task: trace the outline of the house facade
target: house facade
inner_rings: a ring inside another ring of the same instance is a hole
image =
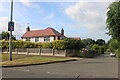
[[[21,37],[23,41],[27,41],[36,42],[51,42],[55,40],[61,40],[66,37],[64,35],[64,31],[65,30],[61,29],[61,33],[50,27],[42,30],[30,30],[29,25],[26,29],[26,32],[21,36],[23,37]]]

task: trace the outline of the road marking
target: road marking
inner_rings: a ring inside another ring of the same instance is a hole
[[[12,70],[22,71],[29,72],[30,70],[18,69],[14,69]]]

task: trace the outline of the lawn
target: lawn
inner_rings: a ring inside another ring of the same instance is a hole
[[[4,61],[0,63],[2,66],[8,66],[21,65],[34,64],[44,63],[48,62],[57,61],[70,60],[69,58],[64,58],[50,57],[43,57],[37,56],[25,57],[25,55],[13,55],[13,61]],[[1,58],[6,59],[8,60],[8,55],[6,54],[7,55],[2,55],[3,57]],[[14,59],[14,58],[18,58],[19,59]],[[23,57],[24,57],[24,58],[23,59]]]
[[[2,61],[8,61],[9,59],[9,55],[7,54],[0,54],[0,57],[2,57]],[[13,60],[14,59],[26,57],[26,55],[12,55]]]

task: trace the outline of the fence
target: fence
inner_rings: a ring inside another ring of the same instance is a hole
[[[23,48],[25,49],[15,48],[17,49],[12,49],[12,53],[15,54],[20,54],[33,55],[39,55],[43,56],[41,55],[55,56],[61,56],[66,57],[66,50],[61,50],[53,49],[49,49],[35,48]],[[9,49],[4,49],[3,48],[2,53],[9,53]]]
[[[84,50],[79,50],[75,49],[77,50],[73,49],[60,50],[56,49],[49,49],[35,48],[25,48],[23,49],[17,48],[12,50],[13,54],[19,54],[34,55],[42,55],[40,56],[44,55],[51,56],[55,56],[70,57],[82,57],[89,58],[94,57],[98,55],[101,55],[95,52],[96,51]],[[9,49],[2,49],[2,53],[8,53],[9,51]]]

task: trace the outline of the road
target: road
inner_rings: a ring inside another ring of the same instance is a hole
[[[100,56],[95,58],[79,59],[76,61],[60,63],[47,64],[43,65],[39,65],[23,67],[6,68],[2,68],[2,77],[5,78],[118,78],[118,59],[113,57],[110,57],[109,54],[104,54]]]

